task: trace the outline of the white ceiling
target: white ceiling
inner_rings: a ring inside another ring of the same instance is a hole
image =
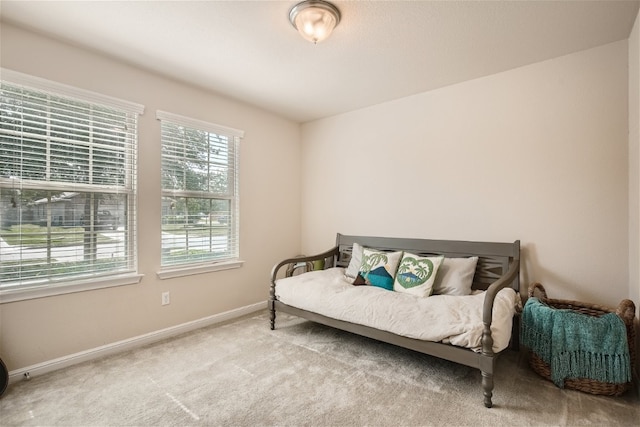
[[[328,40],[315,46],[298,35],[288,21],[289,10],[297,1],[22,1],[1,0],[0,7],[2,20],[95,50],[119,59],[266,109],[296,121],[304,122],[376,104],[628,38],[638,11],[640,1],[333,1],[342,13],[342,21]]]

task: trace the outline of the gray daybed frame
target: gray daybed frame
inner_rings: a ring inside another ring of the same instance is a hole
[[[276,311],[284,312],[336,328],[479,369],[481,373],[484,404],[488,408],[492,407],[493,375],[498,354],[494,354],[491,332],[492,312],[495,297],[499,290],[511,286],[518,294],[520,290],[519,272],[520,266],[520,242],[507,243],[459,241],[352,236],[337,234],[336,246],[330,250],[313,256],[298,257],[284,260],[273,267],[271,275],[270,297],[268,303],[271,330],[275,328]],[[478,353],[469,349],[438,342],[421,341],[365,326],[335,319],[284,304],[276,299],[275,288],[280,269],[287,266],[284,276],[291,276],[297,268],[302,267],[306,270],[313,269],[314,261],[324,261],[324,268],[348,266],[354,241],[364,246],[390,252],[401,250],[423,256],[432,255],[443,255],[447,257],[461,257],[478,256],[479,258],[473,282],[473,289],[487,290],[483,307],[483,322],[482,351]],[[510,346],[517,349],[519,324],[514,316],[514,326]]]

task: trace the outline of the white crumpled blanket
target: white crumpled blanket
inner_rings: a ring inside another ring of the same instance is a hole
[[[329,317],[386,331],[403,336],[428,341],[449,343],[457,346],[469,348],[477,352],[481,351],[482,324],[482,311],[485,292],[480,292],[467,296],[434,295],[424,298],[371,286],[353,286],[350,279],[344,275],[344,268],[335,267],[325,270],[314,271],[276,281],[276,297],[282,303]],[[512,318],[515,312],[516,294],[512,288],[505,288],[498,293],[494,302],[491,330],[494,341],[493,352],[503,351],[508,345],[512,328]]]

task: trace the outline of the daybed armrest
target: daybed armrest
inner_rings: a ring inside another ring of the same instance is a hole
[[[275,287],[275,282],[280,269],[285,266],[292,264],[307,262],[311,262],[320,260],[324,260],[331,257],[337,256],[339,253],[339,249],[337,246],[327,251],[319,254],[308,256],[304,256],[286,259],[275,265],[272,270],[271,275],[271,285]]]
[[[303,256],[286,259],[277,264],[272,268],[271,277],[269,299],[269,305],[271,312],[271,329],[274,330],[275,312],[273,305],[276,300],[276,296],[275,292],[277,276],[279,271],[282,267],[294,264],[311,262],[336,257],[339,253],[339,247],[336,246],[330,250],[316,255],[308,256]],[[293,268],[291,271],[286,275],[291,275]]]
[[[493,354],[493,339],[491,335],[492,312],[495,298],[500,290],[509,286],[516,278],[519,273],[520,267],[520,259],[513,259],[510,263],[507,273],[491,284],[486,291],[483,306],[483,324],[484,324],[482,340],[482,354]]]

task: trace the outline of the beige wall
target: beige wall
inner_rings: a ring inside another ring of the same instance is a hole
[[[302,175],[302,249],[309,254],[332,246],[336,233],[488,241],[523,241],[522,279],[525,286],[534,281],[542,281],[551,296],[615,305],[628,295],[628,182],[627,169],[628,128],[627,41],[623,41],[302,125]]]
[[[636,313],[640,313],[640,11],[639,13],[629,39],[628,47],[629,69],[629,240],[629,298],[636,303]]]
[[[640,309],[640,12],[639,12],[629,38],[628,47],[629,73],[629,298],[636,303],[636,331],[640,326],[638,320]],[[640,337],[636,336],[636,354],[640,354]],[[640,376],[640,363],[636,363],[636,371]],[[637,382],[638,391],[640,391],[640,382]]]
[[[81,49],[46,39],[3,23],[1,30],[1,66],[7,68],[142,104],[146,107],[139,126],[139,271],[145,275],[140,284],[0,305],[0,353],[11,371],[16,369],[263,301],[268,297],[268,275],[273,263],[300,251],[299,125],[253,107],[137,69]],[[241,257],[246,263],[239,269],[165,280],[156,277],[160,261],[160,168],[159,122],[155,118],[155,110],[163,110],[244,130],[240,155]],[[163,307],[160,303],[162,291],[171,291],[171,304]]]
[[[521,240],[523,245],[522,282],[541,281],[553,297],[581,299],[613,305],[630,295],[638,304],[640,281],[637,250],[640,232],[628,234],[639,223],[638,89],[638,19],[629,42],[620,42],[303,125],[302,135],[298,125],[253,107],[3,24],[1,30],[1,66],[146,105],[145,113],[140,119],[140,270],[145,276],[140,284],[0,305],[0,354],[12,370],[262,301],[267,298],[267,273],[275,261],[296,253],[322,251],[333,244],[336,232],[373,235],[478,240]],[[161,281],[156,276],[160,258],[159,129],[154,112],[159,109],[242,129],[246,132],[241,149],[241,257],[247,262],[241,269]],[[171,305],[160,307],[160,293],[171,291]],[[265,159],[287,166],[274,168]],[[637,150],[627,163],[627,153]]]

